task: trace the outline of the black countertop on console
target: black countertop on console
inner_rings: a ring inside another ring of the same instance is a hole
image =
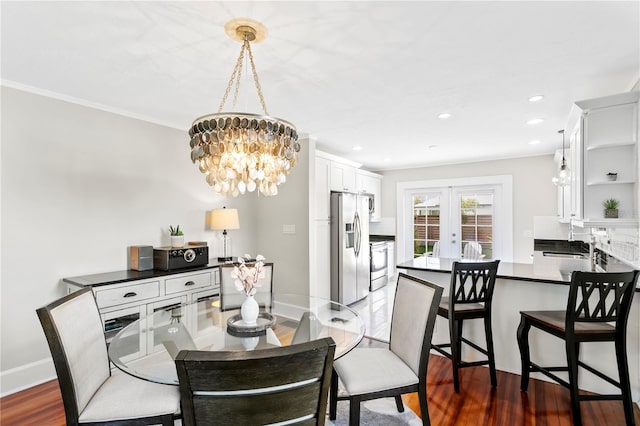
[[[145,279],[150,279],[183,273],[202,271],[218,268],[222,263],[215,259],[210,259],[207,265],[191,268],[175,269],[168,271],[154,269],[145,271],[125,270],[101,273],[67,278],[63,278],[63,282],[82,287],[89,286],[94,286],[107,285]]]

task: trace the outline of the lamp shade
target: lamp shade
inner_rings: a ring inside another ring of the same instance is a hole
[[[210,220],[211,226],[213,230],[222,230],[239,229],[239,221],[237,209],[231,209],[223,208],[221,209],[216,209],[212,210]]]

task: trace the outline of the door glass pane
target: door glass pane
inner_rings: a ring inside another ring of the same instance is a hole
[[[474,242],[479,244],[481,253],[478,257],[490,259],[493,258],[493,230],[494,198],[493,193],[464,193],[459,196],[460,216],[460,234],[461,238],[460,251],[460,257],[475,257],[473,247],[478,245],[469,243]],[[465,255],[465,247],[467,247],[466,256]]]
[[[434,244],[440,239],[440,207],[441,199],[439,193],[426,193],[424,194],[414,195],[412,200],[413,210],[413,225],[414,257],[418,257],[423,255],[432,253]]]

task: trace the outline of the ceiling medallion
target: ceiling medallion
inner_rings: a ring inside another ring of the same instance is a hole
[[[262,92],[254,62],[250,43],[262,41],[266,36],[266,28],[258,22],[245,18],[239,18],[228,22],[225,26],[225,31],[231,38],[242,42],[242,47],[219,107],[217,113],[206,115],[195,119],[189,131],[192,163],[197,164],[207,181],[216,192],[233,197],[258,189],[259,193],[269,196],[278,194],[278,185],[286,181],[286,177],[297,162],[297,156],[300,149],[296,127],[288,121],[269,116]],[[233,106],[235,108],[245,56],[248,56],[255,85],[264,114],[221,112],[235,83]]]

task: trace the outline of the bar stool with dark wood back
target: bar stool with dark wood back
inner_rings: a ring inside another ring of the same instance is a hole
[[[454,391],[459,394],[459,369],[482,365],[489,365],[490,377],[492,386],[497,386],[497,382],[493,344],[491,317],[491,308],[499,260],[494,261],[466,262],[454,262],[452,267],[451,280],[448,298],[443,298],[439,306],[438,315],[449,319],[450,343],[433,345],[433,349],[452,360]],[[462,336],[463,326],[463,321],[471,319],[483,319],[486,339],[486,349]],[[462,342],[483,354],[487,356],[486,360],[467,362],[462,361]],[[445,351],[446,346],[450,348],[450,352]]]
[[[599,273],[574,271],[572,275],[566,311],[521,311],[521,320],[517,334],[518,344],[520,349],[522,364],[521,389],[527,391],[530,372],[541,372],[570,390],[573,424],[577,426],[582,425],[579,401],[598,400],[622,400],[627,425],[635,425],[628,367],[626,345],[626,328],[632,300],[639,271],[623,273]],[[567,360],[567,367],[543,367],[531,361],[528,337],[531,326],[547,332],[565,341]],[[614,342],[619,376],[617,381],[579,360],[580,344],[584,342],[606,342]],[[622,394],[608,395],[580,395],[578,385],[578,367],[581,367],[620,389]],[[568,371],[568,382],[554,374],[553,371]]]

